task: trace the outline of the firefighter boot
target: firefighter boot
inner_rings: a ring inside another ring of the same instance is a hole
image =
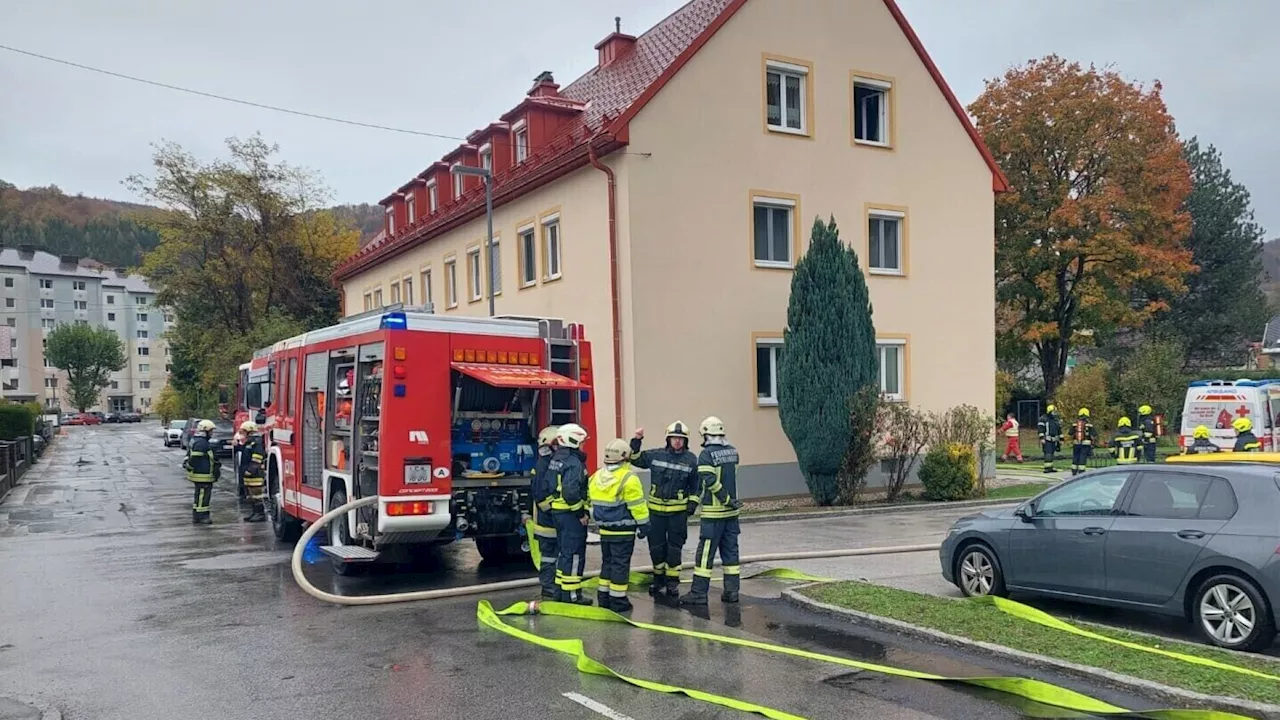
[[[655,571],[653,575],[648,589],[648,593],[655,598],[661,595],[664,589],[666,582],[666,577],[661,572]]]
[[[607,590],[600,590],[597,592],[596,603],[600,608],[607,609],[612,609],[611,604],[611,600]]]
[[[679,604],[684,605],[705,606],[708,602],[707,595],[710,584],[710,578],[699,575],[695,575],[691,590],[687,593],[679,597]]]
[[[618,613],[623,613],[630,612],[633,608],[632,602],[625,596],[620,597],[611,597],[609,600],[609,605],[601,605]]]
[[[666,580],[666,593],[668,598],[678,598],[679,594],[680,579],[678,574],[674,576],[668,576]]]

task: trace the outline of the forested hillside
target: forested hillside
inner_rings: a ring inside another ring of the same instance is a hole
[[[135,267],[141,264],[144,253],[158,245],[159,235],[132,220],[131,214],[152,209],[145,205],[66,194],[56,186],[21,189],[0,179],[0,243],[7,247],[30,245],[55,254],[91,257],[110,266]],[[383,227],[383,209],[376,205],[338,205],[331,210],[339,220],[361,231],[362,241],[371,238]]]

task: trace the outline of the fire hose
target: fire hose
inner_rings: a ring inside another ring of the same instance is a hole
[[[1145,717],[1160,720],[1249,720],[1245,716],[1218,710],[1184,709],[1129,710],[1043,681],[1020,677],[950,677],[862,661],[755,640],[636,621],[607,609],[554,602],[519,602],[497,611],[487,599],[479,601],[476,616],[481,624],[523,641],[573,657],[578,672],[616,678],[634,686],[653,691],[686,696],[701,701],[778,720],[806,720],[801,716],[757,703],[682,686],[624,675],[587,655],[583,642],[577,638],[550,639],[506,623],[504,616],[544,615],[625,625],[642,631],[666,633],[797,657],[893,676],[947,684],[963,684],[991,689],[1066,710],[1103,717]],[[293,577],[306,593],[322,601],[340,605],[374,605],[459,597],[539,586],[538,577],[451,588],[364,596],[339,596],[317,588],[303,574],[303,556],[306,545],[324,527],[344,513],[376,503],[377,497],[358,499],[327,512],[306,529],[298,541],[291,559]],[[1028,621],[1136,649],[1258,676],[1258,671],[1130,643],[1083,630],[1021,604],[1001,598],[989,598],[1004,612]],[[938,543],[899,546],[773,553],[740,557],[740,564],[938,551]],[[776,568],[754,576],[813,582],[832,581],[785,568]],[[643,583],[652,566],[634,569],[632,578]],[[599,572],[587,572],[584,577],[597,577]]]

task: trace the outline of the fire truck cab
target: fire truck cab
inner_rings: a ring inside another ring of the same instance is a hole
[[[347,318],[336,325],[285,340],[255,354],[242,397],[268,398],[268,510],[276,535],[286,540],[327,511],[355,499],[378,496],[376,505],[349,512],[330,524],[325,552],[342,575],[367,562],[404,560],[414,547],[474,538],[482,558],[495,562],[529,550],[521,517],[531,509],[530,487],[538,431],[546,426],[577,422],[592,436],[584,448],[593,466],[595,431],[590,349],[581,326],[554,319],[513,317],[473,318],[434,315],[430,309],[396,306]]]

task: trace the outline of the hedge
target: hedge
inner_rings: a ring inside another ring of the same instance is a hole
[[[0,404],[0,440],[9,441],[22,437],[33,435],[36,417],[29,407],[23,405],[11,403]]]

